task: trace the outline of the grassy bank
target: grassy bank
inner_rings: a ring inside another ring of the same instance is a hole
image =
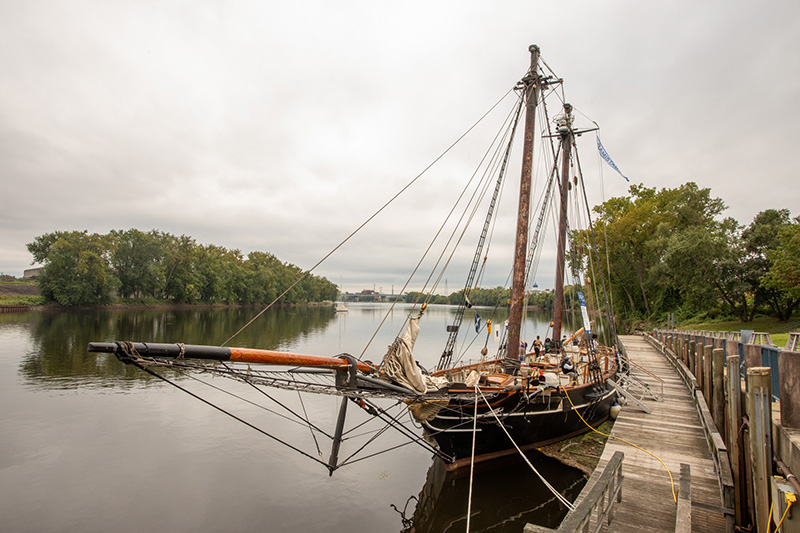
[[[773,341],[778,347],[784,347],[788,339],[788,331],[795,329],[800,329],[800,316],[794,315],[790,321],[780,321],[775,318],[769,317],[756,317],[752,322],[743,322],[739,320],[728,320],[697,322],[691,322],[679,325],[679,329],[690,330],[717,331],[738,331],[745,329],[769,333]]]

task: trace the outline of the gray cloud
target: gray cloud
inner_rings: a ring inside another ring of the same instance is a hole
[[[0,271],[20,276],[31,260],[24,245],[42,233],[58,230],[157,229],[244,251],[263,250],[308,268],[430,162],[517,81],[528,64],[527,44],[540,44],[545,61],[564,79],[567,99],[599,125],[605,146],[631,180],[652,187],[673,187],[692,179],[727,202],[728,214],[747,224],[761,209],[787,207],[800,214],[792,150],[800,141],[794,103],[800,95],[800,71],[796,54],[800,31],[800,4],[780,0],[767,3],[678,1],[669,3],[613,2],[418,2],[390,4],[361,1],[239,2],[50,2],[0,3]],[[319,272],[351,289],[402,284],[449,207],[450,199],[485,143],[469,138],[455,157],[440,165],[374,224],[320,268]],[[626,193],[627,183],[605,167],[603,191],[593,188],[593,202]],[[580,140],[586,173],[598,174],[591,137]],[[447,272],[449,290],[459,286],[462,272]],[[496,252],[510,248],[509,238],[497,236]],[[512,171],[505,197],[510,199],[518,175]],[[543,258],[542,287],[550,272]],[[504,282],[503,271],[486,282]]]

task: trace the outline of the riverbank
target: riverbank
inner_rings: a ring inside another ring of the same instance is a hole
[[[539,448],[539,451],[570,466],[580,469],[588,478],[593,473],[602,455],[607,439],[608,438],[594,431],[590,432],[565,440]],[[596,429],[605,434],[610,434],[614,424],[614,420],[608,420]]]
[[[0,306],[19,307],[23,306],[32,311],[63,310],[90,310],[94,309],[111,310],[128,309],[132,310],[166,308],[173,309],[232,308],[236,307],[249,308],[263,308],[266,304],[262,303],[254,304],[234,304],[201,302],[195,303],[177,303],[169,301],[143,298],[127,299],[123,300],[119,299],[107,304],[71,306],[63,306],[54,302],[48,302],[40,295],[38,285],[34,282],[26,282],[17,281],[0,283]],[[288,304],[280,303],[275,305],[284,307],[299,306],[310,307],[335,305],[331,300],[322,302],[309,302],[298,304]]]

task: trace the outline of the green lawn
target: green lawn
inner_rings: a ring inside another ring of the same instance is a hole
[[[38,296],[10,295],[0,295],[0,305],[23,305],[32,306],[43,305],[45,302],[45,298]]]
[[[778,347],[784,347],[789,337],[788,330],[793,329],[800,329],[800,317],[794,315],[791,320],[783,322],[771,317],[757,317],[753,321],[745,323],[738,320],[704,322],[680,324],[678,329],[709,331],[738,331],[745,329],[769,333],[773,341]]]

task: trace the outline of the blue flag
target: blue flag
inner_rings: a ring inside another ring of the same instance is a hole
[[[481,324],[481,319],[477,312],[476,314],[475,312],[475,329],[476,333],[479,333]]]
[[[625,179],[629,182],[630,180],[624,175],[622,173],[610,157],[604,148],[598,136],[597,137],[597,145],[600,155],[608,164],[610,166],[617,172]]]

